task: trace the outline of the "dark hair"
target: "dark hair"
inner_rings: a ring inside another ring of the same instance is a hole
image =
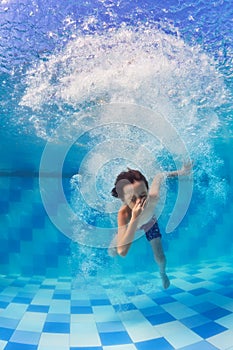
[[[140,171],[128,168],[127,167],[128,171],[124,171],[120,173],[117,177],[114,185],[115,185],[111,192],[112,196],[119,198],[123,200],[124,196],[123,190],[124,186],[130,183],[132,184],[137,181],[144,181],[145,184],[147,189],[148,189],[148,182],[145,177]]]

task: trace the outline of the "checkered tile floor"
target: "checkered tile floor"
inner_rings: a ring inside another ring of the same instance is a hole
[[[233,272],[232,261],[228,260],[224,262],[206,262],[196,266],[185,266],[179,269],[170,270],[171,286],[167,291],[162,290],[159,279],[156,273],[143,272],[132,275],[112,275],[108,280],[104,277],[98,279],[91,277],[84,281],[79,275],[76,279],[64,278],[51,279],[38,276],[29,277],[15,276],[0,276],[0,350],[74,350],[78,349],[93,350],[149,350],[153,349],[164,350],[196,350],[233,349]]]

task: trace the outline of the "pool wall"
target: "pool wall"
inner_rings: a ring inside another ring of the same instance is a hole
[[[0,246],[0,274],[9,274],[38,275],[55,276],[71,276],[75,263],[77,267],[79,257],[74,254],[74,244],[52,224],[43,206],[40,195],[38,173],[34,167],[34,172],[30,171],[29,163],[27,172],[14,167],[7,169],[3,165],[0,180],[0,223],[1,227]],[[201,203],[193,203],[185,218],[172,237],[164,234],[164,245],[168,261],[168,266],[172,267],[209,258],[216,259],[223,255],[233,254],[233,246],[231,237],[233,209],[232,200],[232,179],[233,163],[231,155],[232,143],[228,140],[219,139],[215,147],[218,153],[224,161],[224,176],[228,184],[228,199],[226,204],[219,207],[219,215],[205,227],[204,233],[200,228],[207,219],[209,214]],[[117,258],[117,263],[122,270],[133,271],[153,268],[153,258],[151,250],[144,237],[141,237],[134,245],[126,259]],[[162,219],[160,230],[164,231],[165,224]],[[23,150],[21,156],[21,164],[23,164]]]

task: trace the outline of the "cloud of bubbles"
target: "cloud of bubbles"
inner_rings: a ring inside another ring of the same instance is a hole
[[[192,158],[196,163],[197,184],[202,192],[202,183],[198,181],[205,173],[211,182],[212,193],[215,197],[224,192],[224,183],[219,190],[219,179],[213,177],[213,170],[221,163],[213,152],[211,134],[218,129],[219,119],[214,109],[226,101],[227,92],[221,75],[216,68],[214,62],[198,45],[192,46],[187,45],[178,34],[168,34],[154,26],[140,25],[136,28],[123,26],[119,29],[110,29],[103,33],[86,35],[77,32],[62,52],[55,53],[29,70],[26,79],[27,88],[20,104],[31,108],[30,122],[34,127],[36,135],[48,142],[42,158],[40,183],[43,201],[51,219],[60,230],[72,239],[91,246],[107,246],[109,239],[116,229],[116,213],[119,206],[113,199],[109,199],[111,188],[117,174],[127,166],[136,167],[144,173],[150,181],[157,170],[180,167],[182,160]],[[63,165],[71,146],[84,155],[77,173],[72,179],[73,196],[72,205],[68,203],[63,191],[61,179]],[[179,182],[176,204],[167,226],[167,232],[171,232],[180,222],[188,207],[192,190],[192,179]],[[58,175],[56,180],[43,177],[44,172],[51,170]],[[164,199],[157,215],[163,211]]]
[[[182,159],[186,161],[190,161],[189,155],[184,143],[173,126],[161,115],[138,105],[130,104],[108,104],[89,109],[77,116],[62,123],[56,130],[56,137],[58,141],[62,138],[63,134],[69,130],[73,138],[62,143],[62,147],[54,147],[54,142],[48,142],[44,150],[41,161],[40,170],[40,184],[42,199],[46,210],[50,218],[57,227],[66,235],[82,244],[95,247],[100,247],[104,248],[109,246],[111,236],[110,231],[116,232],[117,227],[106,225],[103,227],[97,222],[102,215],[112,214],[112,208],[108,208],[104,203],[100,204],[98,190],[96,184],[99,171],[106,164],[119,157],[129,162],[134,158],[134,154],[140,152],[143,156],[145,163],[146,160],[153,161],[153,153],[144,146],[139,146],[136,142],[136,147],[132,147],[131,152],[127,152],[131,145],[127,139],[113,139],[106,142],[100,143],[84,158],[79,169],[78,186],[80,194],[79,201],[84,204],[82,209],[77,212],[73,211],[65,196],[62,184],[62,169],[65,158],[72,145],[86,132],[104,125],[113,126],[117,123],[124,125],[130,125],[148,133],[151,138],[156,138],[170,153],[174,155],[174,159]],[[178,226],[180,222],[186,213],[192,196],[192,177],[187,181],[179,181],[179,185],[177,199],[174,209],[167,226],[167,232],[171,231]],[[86,222],[84,214],[85,212],[84,207],[93,209],[98,213],[97,218],[94,222]],[[53,179],[43,176],[44,173],[50,173],[53,171],[58,175]],[[78,229],[78,233],[71,224],[71,217]],[[140,164],[136,164],[137,168],[142,166]]]

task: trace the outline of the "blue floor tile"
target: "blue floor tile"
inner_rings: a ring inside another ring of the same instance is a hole
[[[222,266],[218,264],[217,264],[213,266],[211,266],[211,269],[215,270],[213,269],[218,269],[222,268]]]
[[[27,284],[26,283],[25,281],[18,280],[16,280],[12,282],[11,286],[18,287],[23,287]]]
[[[26,304],[30,304],[32,300],[32,298],[15,297],[15,298],[11,301],[15,303]]]
[[[214,282],[218,284],[225,285],[223,286],[229,287],[227,286],[232,286],[233,282],[231,278],[229,280],[227,276],[223,277],[219,276],[221,277],[218,277],[212,280]]]
[[[71,306],[71,313],[74,314],[91,314],[93,313],[92,308],[93,307],[83,306]]]
[[[42,278],[36,278],[34,277],[30,279],[28,283],[29,284],[41,285],[41,284],[43,280]]]
[[[54,295],[53,298],[55,300],[70,300],[71,299],[70,295],[64,295],[56,294],[58,295]]]
[[[70,331],[70,325],[69,323],[53,322],[45,322],[43,330],[43,332],[50,333],[69,333]]]
[[[214,346],[206,341],[202,341],[200,342],[183,347],[178,350],[220,350]]]
[[[100,346],[96,347],[70,347],[70,350],[103,350],[103,347],[98,347]]]
[[[180,320],[181,324],[182,323],[189,328],[193,328],[210,322],[210,319],[203,315],[199,314],[185,318],[181,319]]]
[[[35,305],[31,304],[27,309],[27,311],[36,312],[43,313],[47,313],[49,310],[49,306],[45,305]]]
[[[169,289],[166,290],[166,294],[171,295],[180,294],[178,293],[182,293],[185,291],[182,289],[177,287],[171,286],[170,285]]]
[[[220,333],[228,329],[214,322],[210,322],[203,325],[196,327],[195,327],[191,329],[200,336],[205,339]]]
[[[99,334],[101,341],[102,345],[105,346],[125,344],[130,344],[133,342],[126,331],[125,332],[121,331],[122,332],[113,332],[101,333]]]
[[[91,301],[91,305],[93,306],[104,305],[111,305],[110,301],[107,299],[91,299],[93,300],[89,300]]]
[[[9,302],[0,301],[0,309],[5,309],[9,304]]]
[[[198,289],[194,289],[190,291],[189,292],[194,295],[197,296],[207,293],[211,292],[207,289],[205,288],[196,288]]]
[[[207,301],[206,302],[202,302],[202,303],[191,306],[192,309],[200,313],[202,313],[209,310],[213,309],[217,306],[215,305],[214,304]]]
[[[203,313],[202,314],[212,320],[216,320],[217,319],[228,315],[232,313],[230,311],[220,307],[216,307],[216,308],[210,310]]]
[[[19,322],[19,320],[11,318],[0,317],[0,327],[1,327],[9,329],[9,328],[11,329],[15,329],[17,326]]]
[[[204,280],[200,278],[191,276],[190,277],[186,277],[185,280],[193,284],[201,282],[205,281]]]
[[[160,306],[156,306],[158,305],[150,307],[149,307],[141,309],[140,308],[141,313],[145,316],[151,316],[160,314],[164,313],[164,309]]]
[[[233,288],[231,287],[227,287],[229,288],[224,287],[224,288],[219,289],[214,292],[219,293],[217,294],[227,296],[233,299]]]
[[[156,349],[161,350],[174,350],[173,346],[163,338],[158,338],[156,339],[149,340],[147,341],[139,342],[135,343],[136,348],[139,350],[147,350],[151,349],[156,350]]]
[[[37,350],[37,345],[23,344],[19,343],[9,342],[4,349],[5,350]]]
[[[154,301],[159,305],[161,305],[169,303],[176,302],[177,300],[170,296],[164,296],[166,297],[158,298],[153,298]]]
[[[54,285],[42,285],[41,284],[40,289],[46,289],[46,290],[48,289],[51,290],[49,289],[54,290],[56,286]]]
[[[150,323],[154,326],[155,325],[163,324],[164,323],[171,322],[175,320],[176,320],[173,316],[168,313],[163,313],[161,314],[149,316],[146,317]]]
[[[8,341],[11,337],[14,332],[14,330],[9,328],[0,327],[0,339],[3,340]]]

